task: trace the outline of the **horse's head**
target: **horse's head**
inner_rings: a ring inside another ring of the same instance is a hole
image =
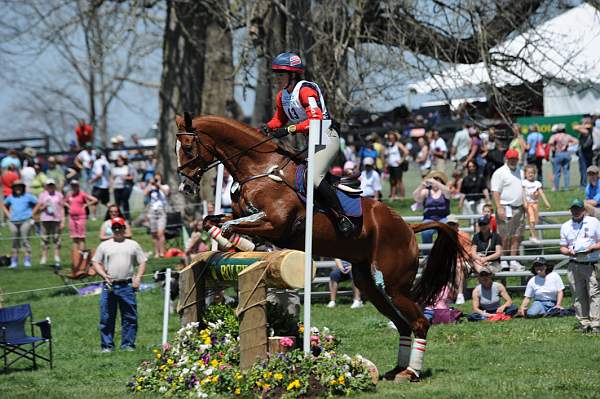
[[[180,191],[187,193],[193,193],[196,187],[200,182],[203,175],[208,169],[215,159],[216,150],[214,140],[204,132],[194,127],[193,121],[190,115],[186,112],[184,116],[176,116],[176,123],[178,128],[176,145],[177,169],[178,173],[185,177],[186,181],[180,185]]]

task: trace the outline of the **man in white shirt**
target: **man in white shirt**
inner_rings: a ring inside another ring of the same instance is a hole
[[[74,164],[79,170],[81,174],[81,178],[84,191],[89,192],[90,188],[89,181],[91,177],[92,169],[93,164],[96,158],[96,151],[92,149],[92,144],[86,143],[83,150],[79,152],[75,159]]]
[[[101,348],[102,352],[112,352],[114,348],[114,336],[117,306],[121,313],[121,349],[127,351],[134,351],[138,322],[137,311],[136,290],[140,287],[141,279],[145,271],[147,258],[139,244],[133,240],[125,238],[126,224],[124,219],[117,217],[110,220],[113,233],[113,237],[101,243],[97,249],[92,260],[95,271],[104,279],[100,302],[100,326]],[[137,271],[134,275],[134,265],[137,265]]]
[[[503,242],[503,248],[510,249],[510,255],[516,256],[523,234],[524,227],[523,225],[524,213],[523,202],[522,179],[521,172],[518,167],[519,157],[518,151],[512,149],[507,151],[505,155],[506,163],[495,171],[491,178],[491,189],[494,202],[496,207],[498,230]],[[518,261],[512,260],[509,265],[505,260],[501,262],[502,269],[506,269],[510,268],[511,271],[524,271],[525,269]]]
[[[93,163],[90,182],[92,186],[92,195],[102,204],[106,206],[110,199],[109,186],[110,180],[110,166],[106,158],[101,152],[96,152],[96,158]],[[97,206],[92,206],[92,220],[96,219]]]
[[[471,126],[470,124],[465,124],[463,129],[456,132],[452,142],[451,153],[452,157],[458,164],[462,164],[466,159],[469,153],[471,145],[469,130]]]
[[[598,279],[600,275],[600,221],[596,218],[585,215],[584,203],[579,199],[574,199],[570,208],[572,219],[566,222],[561,226],[560,237],[560,253],[571,257],[568,269],[568,278],[574,298],[574,306],[579,324],[578,329],[582,332],[600,333],[600,285]]]
[[[434,129],[432,132],[430,148],[431,148],[432,161],[434,170],[445,172],[445,161],[447,154],[448,150],[444,139],[439,136],[439,131]]]
[[[374,168],[374,158],[366,157],[363,161],[364,169],[361,173],[360,177],[362,196],[378,200],[381,195],[381,182],[379,174]]]

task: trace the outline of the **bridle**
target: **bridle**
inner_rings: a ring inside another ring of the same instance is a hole
[[[197,184],[199,184],[201,176],[208,171],[227,161],[236,159],[246,154],[251,150],[261,145],[274,139],[274,137],[270,136],[247,148],[229,157],[219,160],[215,151],[208,146],[207,144],[203,143],[198,134],[198,129],[193,129],[192,127],[191,118],[188,113],[185,113],[185,125],[186,131],[176,133],[176,137],[181,144],[179,137],[184,136],[193,136],[193,143],[197,143],[205,149],[215,160],[211,162],[207,162],[202,159],[201,151],[198,151],[194,157],[177,167],[177,172]],[[193,175],[186,174],[183,170],[191,166],[195,166],[200,160],[202,163]],[[186,156],[192,156],[193,154],[189,146],[182,145],[182,149]],[[179,153],[175,155],[179,158]],[[201,132],[205,134],[207,132]]]
[[[201,151],[196,151],[196,155],[192,158],[177,167],[177,172],[199,185],[200,178],[205,172],[214,167],[209,162],[208,166],[202,158]],[[178,139],[182,136],[193,136],[193,144],[198,143],[214,158],[216,158],[216,153],[200,140],[199,136],[194,132],[177,132],[176,136],[180,144],[182,142]],[[187,174],[183,170],[198,163],[200,160],[202,163],[193,176]],[[182,150],[186,156],[193,156],[193,150],[189,146],[181,144]],[[179,152],[175,155],[179,158]]]

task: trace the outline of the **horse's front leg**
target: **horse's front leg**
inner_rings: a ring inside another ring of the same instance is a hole
[[[202,222],[202,226],[205,231],[209,231],[210,228],[214,226],[219,227],[224,223],[228,221],[233,219],[232,215],[228,215],[220,214],[218,215],[208,215],[204,217]]]

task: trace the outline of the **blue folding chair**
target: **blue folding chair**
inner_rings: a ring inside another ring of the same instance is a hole
[[[49,362],[51,368],[53,367],[52,352],[52,346],[51,323],[49,318],[36,322],[31,321],[31,336],[26,335],[26,323],[27,319],[33,320],[31,309],[29,304],[25,304],[4,308],[0,308],[0,348],[2,352],[4,364],[4,372],[8,372],[8,367],[17,361],[22,358],[27,359],[32,361],[34,369],[37,369],[37,358]],[[36,353],[36,349],[45,343],[48,343],[48,357]],[[41,337],[34,336],[34,325],[40,328]],[[17,356],[9,362],[8,354],[13,354]]]

